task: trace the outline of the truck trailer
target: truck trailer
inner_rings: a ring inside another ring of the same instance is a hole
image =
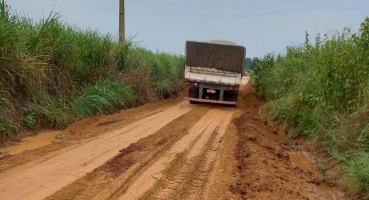
[[[207,103],[231,105],[236,106],[237,104],[238,92],[240,87],[241,77],[244,66],[246,52],[246,48],[231,42],[223,40],[212,40],[214,41],[205,42],[187,41],[185,52],[186,57],[185,76],[185,83],[188,90],[188,95],[187,99],[192,103],[200,102]]]

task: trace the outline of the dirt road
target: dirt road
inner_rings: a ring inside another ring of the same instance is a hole
[[[237,108],[227,107],[205,104],[190,104],[186,101],[176,100],[155,104],[110,116],[99,116],[72,126],[62,133],[63,139],[43,149],[26,152],[20,155],[1,158],[0,163],[0,199],[118,199],[260,199],[344,199],[332,189],[321,191],[316,185],[321,185],[319,174],[312,169],[303,170],[291,161],[288,150],[283,146],[284,129],[261,119],[257,112],[262,104],[250,84],[246,84],[242,89]]]

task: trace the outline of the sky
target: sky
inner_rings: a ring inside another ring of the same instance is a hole
[[[263,57],[268,53],[285,53],[286,46],[298,45],[303,43],[305,39],[305,30],[309,33],[312,41],[318,32],[322,35],[327,34],[333,34],[339,32],[345,27],[349,27],[353,32],[357,32],[361,23],[369,14],[369,0],[256,0],[148,0],[125,0],[126,38],[130,38],[141,46],[154,51],[183,54],[185,41],[189,40],[196,41],[207,41],[215,39],[228,40],[246,47],[247,51],[247,57]],[[115,36],[118,35],[119,0],[5,0],[13,11],[29,17],[36,21],[48,15],[52,11],[60,13],[64,21],[70,24],[84,29],[91,28],[105,34],[109,33]]]

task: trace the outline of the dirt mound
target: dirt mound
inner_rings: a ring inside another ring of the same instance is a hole
[[[241,178],[229,188],[232,192],[241,194],[246,199],[279,199],[283,198],[288,199],[309,199],[309,195],[305,192],[306,187],[300,187],[305,185],[305,179],[299,170],[293,169],[289,163],[289,156],[281,145],[280,136],[277,134],[276,127],[268,126],[268,122],[261,119],[256,115],[250,112],[246,112],[234,121],[238,131],[239,140],[237,146],[237,151],[236,158],[239,164],[237,167],[240,177],[248,177],[246,178]]]
[[[308,196],[304,179],[306,178],[301,175],[299,171],[292,168],[290,164],[289,158],[287,153],[282,145],[283,139],[278,134],[280,127],[274,125],[270,125],[267,121],[260,118],[259,113],[259,109],[262,104],[260,100],[251,86],[250,83],[241,96],[240,109],[244,110],[241,116],[233,120],[237,130],[238,143],[235,157],[238,163],[236,170],[239,175],[239,179],[234,184],[230,185],[230,191],[242,195],[242,198],[247,199],[309,199]]]

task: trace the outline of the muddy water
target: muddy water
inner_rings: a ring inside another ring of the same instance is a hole
[[[297,153],[289,152],[289,156],[292,163],[297,167],[306,172],[311,172],[315,174],[319,173],[318,170],[317,166],[310,161],[305,155],[301,153]],[[324,196],[329,196],[334,195],[334,187],[331,187],[323,184],[321,185],[315,185],[315,187],[319,192],[320,194],[324,194]],[[327,198],[314,197],[314,200],[320,200],[325,199]]]
[[[1,153],[13,155],[21,153],[27,150],[31,150],[39,148],[47,145],[51,143],[60,132],[61,131],[48,131],[38,134],[38,135],[25,138],[19,145],[12,146],[4,148],[0,148]]]
[[[315,185],[315,189],[316,188],[318,192],[317,194],[321,194],[316,196],[315,195],[314,200],[325,200],[329,199],[327,200],[333,199],[335,200],[336,198],[335,192],[335,188],[325,185]]]
[[[297,167],[306,172],[309,171],[313,172],[313,173],[317,171],[317,168],[304,154],[298,153],[289,152],[289,156],[291,161]]]

